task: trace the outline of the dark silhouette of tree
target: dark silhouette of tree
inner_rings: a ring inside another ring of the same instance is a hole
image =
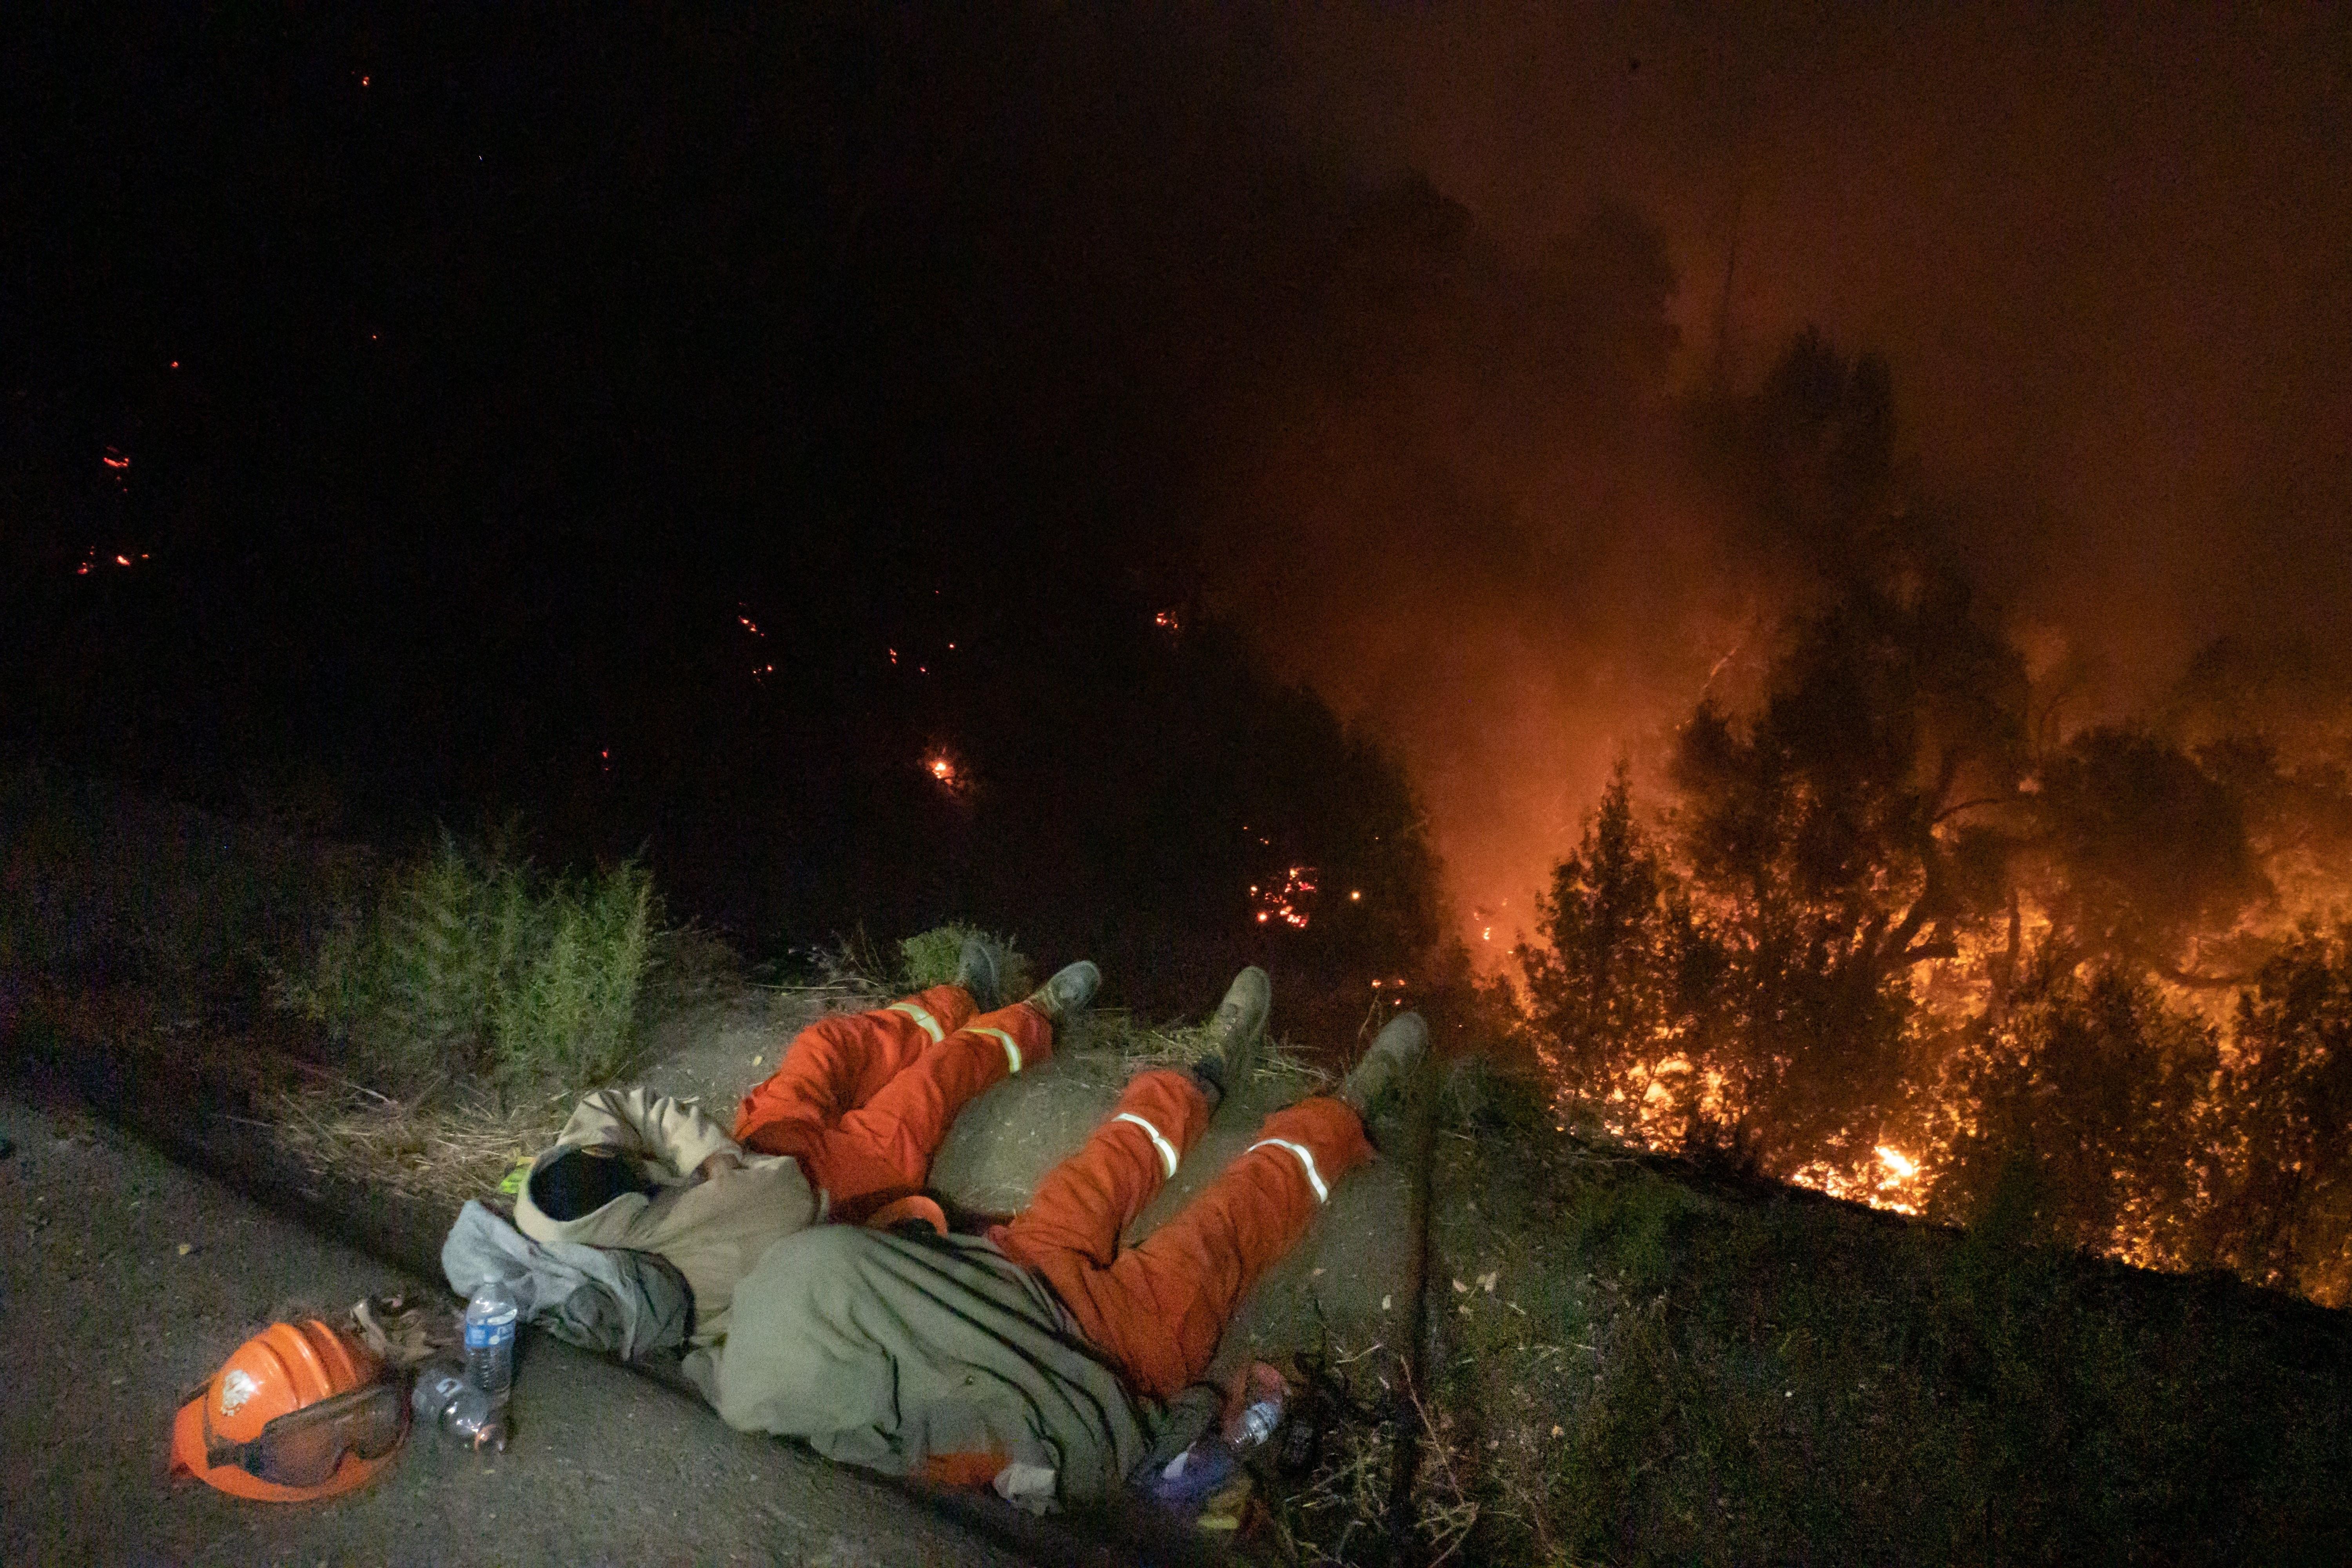
[[[1917,520],[1896,497],[1893,468],[1896,428],[1891,373],[1876,354],[1846,355],[1810,326],[1791,339],[1753,395],[1703,399],[1693,411],[1724,491],[1801,563],[1831,581],[1885,565],[1916,544]]]
[[[1663,231],[1636,209],[1619,202],[1604,202],[1544,248],[1534,279],[1538,299],[1546,307],[1540,351],[1581,381],[1598,388],[1651,385],[1663,378],[1681,336],[1669,313],[1678,283]]]
[[[1762,711],[1744,729],[1711,702],[1703,703],[1679,738],[1673,772],[1683,794],[1675,822],[1702,909],[1724,941],[1741,995],[1733,1029],[1749,1042],[1740,1053],[1754,1080],[1749,1112],[1782,1123],[1769,1141],[1788,1149],[1839,1145],[1850,1155],[1868,1151],[1870,1130],[1843,1121],[1844,1110],[1893,1102],[1906,1034],[1904,977],[1916,964],[1957,954],[1958,938],[2007,913],[2005,869],[2014,834],[1999,818],[2014,805],[2023,768],[2024,670],[2016,652],[1976,618],[1966,584],[1948,574],[1884,587],[1864,583],[1797,627]]]
[[[2037,806],[2042,845],[2052,871],[2043,897],[2057,929],[2072,949],[2084,956],[2158,973],[2179,984],[2228,985],[2242,977],[2202,973],[2180,962],[2199,932],[2226,929],[2271,891],[2252,852],[2238,793],[2177,748],[2137,729],[2104,725],[2080,733],[2041,768]]]
[[[2352,671],[2296,639],[2259,645],[2225,637],[2200,650],[2151,715],[2151,731],[2189,754],[2208,775],[2236,795],[2251,852],[2275,892],[2278,909],[2290,914],[2322,910],[2340,900],[2344,866],[2352,860]],[[2201,968],[2251,975],[2277,950],[2278,942],[2242,938],[2217,942],[2209,937],[2199,955]]]

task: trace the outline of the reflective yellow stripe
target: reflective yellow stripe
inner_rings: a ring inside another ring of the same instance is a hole
[[[1312,1152],[1304,1146],[1291,1141],[1279,1139],[1266,1139],[1252,1145],[1250,1152],[1265,1147],[1272,1146],[1285,1149],[1297,1156],[1319,1203],[1328,1203],[1328,1189],[1317,1166]]]
[[[1017,1075],[1023,1070],[1024,1058],[1017,1043],[1006,1031],[990,1026],[971,1027],[971,1032],[991,1037],[1002,1042],[1007,1056],[1010,1073]]]
[[[893,1005],[885,1010],[902,1013],[910,1017],[923,1028],[934,1044],[944,1040],[944,1032],[940,1025],[929,1012],[915,1003],[908,1001]]]
[[[1131,1123],[1144,1130],[1160,1153],[1168,1177],[1171,1179],[1176,1174],[1179,1164],[1179,1152],[1156,1126],[1144,1118],[1132,1113],[1120,1112],[1114,1117],[1113,1121]]]

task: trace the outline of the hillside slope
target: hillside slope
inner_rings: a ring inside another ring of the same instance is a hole
[[[1472,1561],[1580,1563],[2319,1563],[2352,1559],[2352,1338],[2344,1315],[2219,1276],[2171,1277],[2032,1246],[1995,1221],[1967,1235],[1786,1188],[1589,1146],[1556,1130],[1528,1097],[1505,1089],[1437,1136],[1434,1171],[1431,1442],[1423,1462],[1423,1519],[1443,1520]]]

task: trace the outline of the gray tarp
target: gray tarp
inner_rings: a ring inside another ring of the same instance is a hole
[[[442,1266],[453,1289],[467,1298],[490,1278],[502,1280],[514,1294],[522,1317],[572,1344],[633,1360],[684,1345],[690,1329],[692,1298],[683,1279],[668,1262],[655,1254],[562,1242],[540,1243],[525,1236],[478,1200],[466,1203],[442,1248]]]

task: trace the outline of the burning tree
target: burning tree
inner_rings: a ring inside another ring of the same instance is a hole
[[[1727,1107],[1744,1142],[1778,1164],[1802,1153],[1851,1172],[1867,1166],[1883,1134],[1878,1117],[1896,1102],[1910,1039],[1908,979],[1919,964],[1954,958],[2007,909],[2006,870],[2017,837],[2002,819],[2016,805],[2026,762],[2022,660],[1978,620],[1965,583],[1946,575],[1863,584],[1798,627],[1761,712],[1745,728],[1706,700],[1682,731],[1673,762],[1682,800],[1675,817],[1697,908],[1720,957],[1715,995],[1717,1034],[1738,1044],[1726,1052]]]
[[[1889,423],[1883,374],[1807,335],[1752,401],[1721,421],[1741,458],[1733,473],[1770,524],[1816,561],[1814,595],[1788,626],[1757,701],[1738,711],[1709,697],[1679,731],[1670,761],[1671,804],[1645,827],[1622,769],[1539,902],[1539,941],[1517,949],[1528,1041],[1565,1099],[1621,1133],[1655,1144],[1727,1148],[1759,1168],[1836,1193],[1967,1220],[1992,1209],[2032,1215],[2035,1235],[2164,1267],[2221,1266],[2330,1301],[2352,1288],[2352,928],[2294,924],[2341,901],[2341,852],[2352,840],[2352,688],[2298,660],[2211,649],[2149,720],[2057,732],[2053,704],[1942,541],[1897,504],[1887,479]]]
[[[1707,1053],[1697,1038],[1697,1001],[1711,989],[1717,957],[1692,918],[1689,903],[1656,844],[1634,818],[1629,781],[1622,766],[1576,849],[1557,867],[1550,888],[1538,897],[1540,946],[1521,943],[1515,954],[1526,982],[1537,1058],[1569,1096],[1606,1110],[1620,1128],[1680,1139],[1708,1109],[1701,1093]]]
[[[2341,1305],[2352,1290],[2352,925],[2339,925],[2331,934],[2305,926],[2239,996],[2232,1063],[2219,1088],[2230,1121],[2217,1152],[2222,1179],[2208,1224],[2210,1249],[2220,1259],[2259,1282],[2296,1289],[2321,1300]]]
[[[2210,1260],[2197,1219],[2213,1179],[2221,1119],[2210,1089],[2221,1068],[2219,1030],[2171,1008],[2147,978],[2112,965],[2088,967],[2063,942],[2051,942],[2030,960],[2006,1009],[1973,1021],[1969,1049],[1956,1054],[1933,1104],[1943,1126],[1929,1211],[1957,1221],[1971,1222],[2000,1199],[2023,1195],[2034,1234],[2046,1240],[2120,1255],[2150,1266],[2189,1267]]]

